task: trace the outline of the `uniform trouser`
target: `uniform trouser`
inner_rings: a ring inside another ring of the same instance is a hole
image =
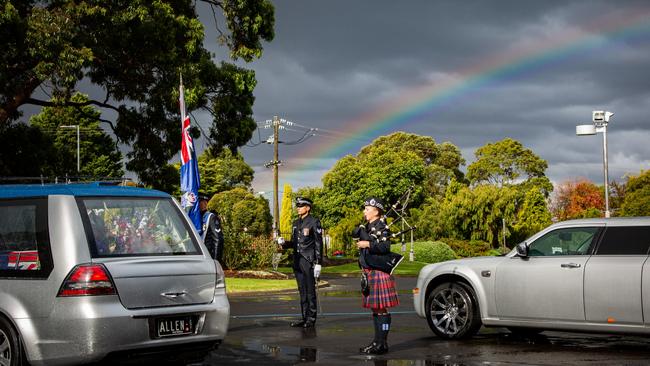
[[[312,322],[316,321],[317,309],[316,286],[313,269],[313,264],[300,255],[299,258],[294,260],[294,272],[297,282],[300,295],[300,300],[303,320]]]

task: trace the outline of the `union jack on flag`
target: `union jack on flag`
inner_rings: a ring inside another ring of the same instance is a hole
[[[181,206],[186,210],[188,215],[198,232],[201,233],[202,229],[202,223],[200,210],[198,202],[198,193],[200,185],[200,178],[193,140],[190,135],[189,131],[191,126],[190,119],[186,114],[184,98],[184,90],[181,76],[180,87],[180,108],[182,124],[181,161],[180,177],[181,179]]]

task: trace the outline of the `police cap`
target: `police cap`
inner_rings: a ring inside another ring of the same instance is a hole
[[[204,201],[209,201],[210,199],[210,198],[206,193],[202,192],[198,192],[198,197],[199,201],[206,200]]]
[[[302,197],[296,197],[295,201],[296,207],[308,206],[312,207],[313,206],[313,202],[310,199]]]
[[[383,201],[381,199],[374,197],[368,197],[364,202],[364,206],[369,206],[377,208],[383,211],[385,210]]]

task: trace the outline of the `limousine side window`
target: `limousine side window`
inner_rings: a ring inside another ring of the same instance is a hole
[[[15,277],[47,277],[52,270],[52,266],[47,221],[47,207],[46,198],[39,199],[0,201],[0,277],[8,278]]]
[[[616,226],[612,227],[607,227],[599,244],[595,254],[598,255],[647,255],[650,248],[650,226],[629,226],[621,227]]]
[[[554,256],[577,255],[583,255],[587,254],[592,243],[599,229],[594,227],[587,227],[583,228],[566,228],[555,230],[546,234],[532,243],[529,248],[529,256]]]

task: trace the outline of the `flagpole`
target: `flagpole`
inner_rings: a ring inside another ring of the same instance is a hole
[[[198,191],[200,187],[200,177],[194,144],[190,134],[190,127],[191,123],[186,111],[183,82],[181,73],[179,73],[179,100],[181,119],[181,161],[180,178],[181,184],[180,186],[182,195],[181,200],[181,206],[188,211],[188,215],[200,235],[202,231],[202,222],[198,199]]]

